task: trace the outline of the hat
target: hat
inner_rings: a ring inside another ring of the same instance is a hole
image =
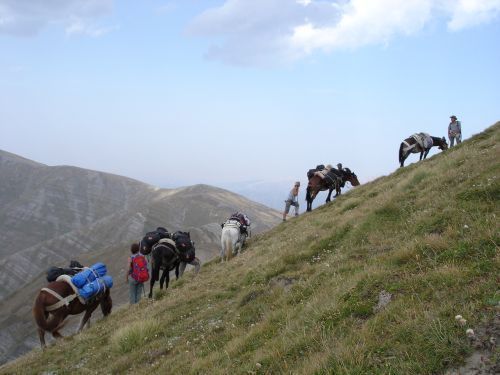
[[[294,185],[296,186],[300,186],[300,181],[296,181]]]
[[[330,169],[328,170],[332,169],[332,165],[328,164],[327,166],[326,164],[326,169]]]
[[[458,119],[457,118],[455,115],[451,115],[450,118],[454,119]]]

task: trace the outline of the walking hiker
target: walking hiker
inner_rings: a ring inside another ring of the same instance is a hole
[[[144,284],[149,278],[149,274],[146,257],[139,251],[139,243],[132,243],[130,250],[132,255],[128,258],[128,262],[126,270],[126,281],[129,285],[129,298],[130,304],[134,304],[139,302],[144,292]]]
[[[283,221],[286,221],[286,217],[289,212],[291,206],[294,206],[295,216],[297,217],[299,213],[298,193],[299,191],[300,183],[298,180],[294,185],[290,192],[287,200],[285,200],[285,209],[283,213]]]
[[[461,143],[462,135],[461,126],[461,122],[457,120],[457,116],[453,115],[451,116],[450,117],[451,121],[448,127],[448,135],[450,142],[450,147],[454,146],[455,139],[457,143],[457,145]]]

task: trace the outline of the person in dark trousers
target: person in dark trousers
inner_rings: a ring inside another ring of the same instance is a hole
[[[132,255],[128,257],[128,261],[126,269],[126,281],[129,285],[129,298],[130,304],[134,304],[139,302],[144,292],[144,282],[142,281],[136,280],[137,276],[135,276],[134,269],[134,259],[138,257],[142,257],[140,259],[136,259],[135,263],[139,262],[143,262],[147,270],[147,264],[145,256],[139,252],[139,243],[133,243],[130,249]]]

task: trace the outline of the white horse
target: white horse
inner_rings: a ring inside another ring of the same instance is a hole
[[[240,252],[248,234],[240,234],[240,226],[238,220],[228,220],[224,225],[222,230],[221,241],[221,263],[225,260],[229,260]]]

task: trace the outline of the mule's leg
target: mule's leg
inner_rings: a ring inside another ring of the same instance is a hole
[[[180,262],[178,266],[176,268],[176,273],[177,279],[181,277],[182,277],[183,274],[187,265],[187,263],[185,262]]]
[[[249,235],[245,234],[243,235],[242,236],[242,237],[240,241],[241,245],[240,244],[239,252],[242,252],[243,250],[243,246],[245,245],[246,239],[249,237],[247,236]]]
[[[153,289],[155,281],[156,280],[158,280],[159,276],[159,267],[157,267],[155,266],[152,270],[152,275],[150,279],[150,290],[148,296],[150,298],[152,298],[153,293]]]
[[[196,276],[199,272],[201,267],[201,261],[197,258],[195,256],[195,258],[190,264],[195,267],[195,269],[194,271]]]
[[[427,156],[430,150],[431,149],[427,149],[424,154],[423,159],[426,159]]]
[[[401,158],[401,160],[400,167],[404,167],[404,163],[409,154],[403,154]]]
[[[221,248],[220,255],[221,263],[224,262],[225,254],[225,241],[223,237],[221,240]]]
[[[168,289],[170,278],[169,276],[170,272],[166,270],[165,273],[166,274],[165,281],[165,289]]]
[[[307,204],[306,205],[306,212],[310,212],[312,207],[312,199],[311,201],[310,190],[308,186],[306,189],[306,195],[305,199]]]
[[[59,319],[57,320],[59,321],[56,327],[51,333],[54,338],[58,339],[63,337],[59,332],[59,330],[63,328],[65,325],[66,324],[65,319],[67,315],[63,316],[58,316],[56,317],[55,315],[53,319]]]
[[[89,306],[85,311],[83,318],[82,318],[78,329],[77,332],[80,332],[87,323],[89,327],[90,325],[90,318],[92,314],[99,305],[99,303],[94,302],[94,304]]]
[[[333,188],[331,188],[330,187],[329,192],[326,199],[326,203],[330,202],[331,200],[331,195],[333,191]]]
[[[45,336],[45,331],[41,328],[39,328],[37,329],[40,341],[41,347],[43,349],[47,348],[46,347]]]
[[[91,310],[86,310],[80,322],[77,332],[78,333],[82,331],[87,322],[90,327],[90,317],[92,313],[93,309]]]
[[[163,289],[163,286],[165,282],[166,276],[168,275],[169,271],[165,268],[162,273],[162,275],[160,279],[160,289]],[[167,286],[168,288],[168,283]]]

